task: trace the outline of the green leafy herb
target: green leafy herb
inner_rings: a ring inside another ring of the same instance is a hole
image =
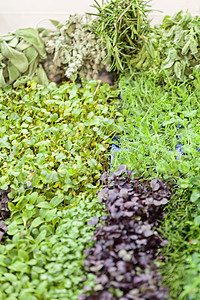
[[[102,2],[102,6],[96,1],[92,7],[96,8],[98,12],[93,14],[96,18],[93,23],[93,29],[98,36],[103,39],[107,49],[107,54],[106,59],[108,60],[112,59],[111,70],[121,71],[127,68],[130,68],[130,61],[137,53],[141,49],[141,45],[142,37],[146,35],[149,28],[149,22],[147,18],[147,13],[150,11],[147,9],[148,5],[147,2],[142,0],[126,0],[128,1],[120,0],[113,0],[106,3]]]
[[[199,33],[200,31],[200,27],[199,23],[200,19],[197,15],[194,19],[189,12],[185,13],[185,14],[181,11],[172,16],[165,16],[165,17],[161,25],[157,25],[149,30],[148,34],[145,38],[145,42],[140,52],[138,52],[138,57],[132,59],[132,64],[136,66],[137,69],[142,70],[151,70],[152,73],[160,75],[162,79],[167,80],[167,76],[177,81],[182,82],[189,78],[194,80],[193,71],[195,67],[199,72],[199,65],[200,53],[199,49],[200,39]],[[168,75],[166,75],[166,70],[168,71]]]
[[[54,82],[45,87],[38,85],[33,81],[23,88],[14,89],[10,87],[0,90],[0,126],[1,130],[0,173],[0,189],[7,190],[9,186],[8,196],[12,201],[6,200],[8,215],[10,210],[11,215],[5,222],[5,231],[8,235],[0,246],[0,299],[77,299],[83,286],[83,279],[86,275],[82,263],[84,258],[83,249],[93,244],[90,240],[94,230],[86,224],[95,215],[99,216],[103,214],[101,205],[96,202],[96,192],[100,183],[99,179],[101,172],[109,167],[109,158],[106,153],[113,135],[117,129],[115,122],[116,110],[114,105],[119,91],[112,90],[108,84],[101,85],[96,81],[82,82],[82,84],[66,83],[58,88]],[[89,282],[94,277],[89,276]]]

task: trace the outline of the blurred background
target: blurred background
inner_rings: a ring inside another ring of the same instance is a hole
[[[84,14],[86,12],[95,12],[95,9],[90,7],[95,2],[92,0],[58,0],[54,1],[44,0],[14,0],[5,0],[7,1],[0,0],[0,34],[5,34],[9,32],[15,31],[16,29],[30,27],[35,27],[39,25],[41,27],[51,28],[52,27],[48,19],[54,19],[64,23],[68,15],[76,13],[80,14]],[[164,16],[168,14],[171,15],[179,10],[188,11],[194,15],[200,15],[200,1],[196,0],[153,0],[149,2],[149,3],[155,11],[151,13],[149,17],[152,19],[152,24],[157,24],[161,22]],[[101,0],[98,2],[101,3]]]

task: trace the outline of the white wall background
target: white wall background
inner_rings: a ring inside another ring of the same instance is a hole
[[[51,27],[50,22],[46,19],[53,19],[58,20],[64,23],[68,15],[74,13],[83,14],[86,12],[91,12],[90,4],[93,4],[93,0],[0,0],[0,34],[8,33],[20,28],[31,27],[36,27],[39,22],[41,27]]]
[[[19,28],[30,27],[36,27],[39,22],[41,27],[51,27],[50,22],[46,19],[54,19],[63,22],[66,20],[68,15],[74,13],[83,14],[86,12],[94,12],[96,11],[89,6],[95,2],[92,0],[0,0],[0,34],[5,34],[13,31]],[[153,9],[163,11],[161,12],[157,11],[150,14],[150,18],[153,19],[152,23],[155,24],[161,22],[165,14],[171,15],[179,10],[188,11],[195,15],[200,15],[200,0],[152,0],[150,3]],[[97,1],[101,4],[101,0]]]

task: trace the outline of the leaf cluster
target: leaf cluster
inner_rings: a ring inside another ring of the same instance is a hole
[[[125,165],[120,165],[118,171],[111,173],[107,181],[107,173],[103,174],[101,178],[105,183],[98,195],[98,200],[106,205],[106,214],[103,224],[96,228],[94,237],[95,243],[93,247],[85,251],[87,257],[84,263],[87,271],[97,276],[95,288],[87,296],[81,295],[78,299],[166,299],[167,295],[167,289],[162,286],[162,279],[157,271],[155,262],[153,260],[158,249],[165,243],[159,235],[155,228],[158,226],[158,220],[163,219],[163,208],[168,202],[171,196],[170,188],[159,179],[155,178],[150,181],[141,180],[141,178],[132,178],[135,172],[128,170]]]
[[[161,233],[167,238],[169,242],[163,250],[162,253],[166,259],[165,264],[161,264],[163,275],[165,279],[165,283],[170,287],[170,294],[172,299],[199,299],[199,251],[200,247],[199,232],[200,219],[199,214],[200,210],[199,201],[199,175],[194,176],[179,180],[179,189],[176,191],[172,205],[168,207],[168,214],[164,216],[166,217],[161,227]]]
[[[115,167],[122,163],[135,170],[138,176],[144,176],[147,178],[159,177],[172,182],[180,178],[180,173],[183,178],[190,176],[194,176],[199,170],[199,154],[198,149],[200,141],[199,136],[199,91],[188,83],[180,84],[173,83],[160,86],[158,79],[154,75],[144,74],[140,76],[136,74],[135,80],[130,80],[126,77],[122,78],[119,84],[121,91],[121,106],[119,122],[124,129],[119,138],[119,145],[121,150],[116,153],[113,165]],[[197,77],[193,82],[199,82]]]
[[[146,36],[149,28],[149,22],[147,16],[148,11],[149,13],[147,2],[142,0],[112,0],[107,3],[102,2],[102,6],[95,0],[95,4],[92,6],[97,10],[97,14],[91,14],[97,17],[93,23],[93,29],[98,36],[103,39],[107,49],[107,54],[106,59],[112,60],[112,64],[110,70],[122,71],[130,67],[130,59],[134,58],[137,53],[141,48],[142,36]]]
[[[115,108],[111,101],[115,102],[118,92],[111,89],[108,84],[101,85],[95,81],[78,84],[68,82],[58,88],[54,82],[45,87],[38,85],[34,82],[28,83],[26,87],[17,89],[8,88],[0,90],[0,189],[5,190],[10,189],[8,196],[12,201],[7,204],[11,214],[5,222],[8,228],[8,234],[0,246],[0,299],[19,300],[30,299],[77,299],[82,287],[82,279],[85,275],[82,263],[84,257],[83,250],[91,244],[90,240],[93,230],[87,223],[94,214],[98,216],[102,215],[102,206],[96,202],[96,192],[101,172],[108,167],[109,162],[106,153],[109,141],[117,128],[115,122]]]
[[[67,207],[57,212],[56,220],[47,222],[37,225],[36,222],[32,223],[32,230],[18,230],[16,223],[20,223],[18,219],[12,223],[13,235],[12,240],[7,240],[5,245],[0,245],[0,281],[1,285],[0,290],[0,300],[10,299],[17,300],[23,300],[28,299],[32,300],[41,299],[49,300],[54,299],[77,299],[82,289],[83,285],[82,278],[87,275],[83,267],[83,261],[85,257],[83,250],[88,247],[92,246],[91,237],[93,235],[94,229],[86,224],[94,214],[100,217],[102,209],[95,199],[90,197],[78,201],[78,205],[71,207]],[[87,281],[94,281],[91,275]],[[11,225],[10,227],[10,235],[11,233]]]
[[[23,29],[19,29],[13,33],[8,33],[10,34],[0,36],[0,47],[1,51],[0,56],[0,88],[6,87],[11,84],[15,87],[25,83],[29,80],[33,79],[35,75],[37,80],[40,84],[48,84],[48,80],[45,72],[42,66],[42,62],[46,59],[46,53],[44,45],[36,29],[30,28],[25,28]]]
[[[199,137],[199,78],[198,73],[194,74],[194,79],[192,83],[188,80],[181,84],[174,81],[169,78],[166,84],[160,84],[160,77],[150,73],[137,74],[131,79],[123,76],[119,84],[121,92],[121,103],[119,121],[123,129],[121,136],[118,136],[119,141],[118,146],[122,149],[115,154],[113,165],[115,169],[122,163],[127,165],[127,167],[136,171],[136,176],[143,176],[148,179],[157,177],[162,178],[169,182],[173,188],[174,194],[172,200],[166,209],[166,214],[159,228],[159,232],[168,240],[168,244],[162,248],[162,253],[165,259],[163,263],[159,262],[165,283],[169,287],[171,299],[199,299],[199,251],[200,247],[199,240],[199,230],[200,226],[199,207],[200,192],[199,187],[199,146],[200,142]]]
[[[168,76],[175,81],[184,82],[187,78],[194,79],[193,72],[194,67],[198,70],[200,66],[199,62],[200,58],[200,26],[199,24],[200,18],[197,16],[193,18],[189,12],[185,13],[185,14],[181,11],[172,16],[165,16],[162,24],[150,29],[147,36],[145,37],[145,41],[141,50],[138,54],[137,58],[132,60],[133,65],[140,70],[151,70],[152,73],[160,74],[161,78],[166,81],[166,69],[168,72]]]
[[[106,64],[103,61],[106,55],[106,48],[101,38],[94,34],[90,27],[92,22],[89,16],[81,16],[74,14],[76,15],[70,15],[64,24],[54,21],[51,22],[56,26],[56,31],[48,31],[45,29],[39,29],[43,42],[44,40],[46,51],[48,56],[44,66],[47,73],[50,79],[60,81],[58,80],[69,78],[83,77],[88,80],[97,79],[99,71],[109,68],[109,60]]]

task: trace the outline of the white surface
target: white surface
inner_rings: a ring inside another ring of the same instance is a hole
[[[30,27],[36,27],[39,22],[39,26],[47,27],[51,27],[50,22],[48,21],[43,21],[46,19],[54,19],[63,22],[67,19],[68,15],[74,13],[83,14],[86,12],[95,12],[95,9],[91,8],[90,5],[94,4],[94,0],[55,0],[57,1],[49,0],[5,0],[0,0],[0,34],[5,34],[13,31],[19,28]],[[152,12],[149,17],[153,19],[153,24],[161,22],[164,16],[168,14],[171,15],[179,10],[188,11],[195,15],[200,15],[200,0],[152,0],[150,3],[153,9],[162,11],[163,12],[156,11]],[[101,0],[97,1],[101,4]]]
[[[48,19],[54,19],[64,23],[68,16],[75,13],[82,14],[86,12],[94,12],[96,11],[89,6],[95,3],[93,0],[58,0],[54,1],[50,0],[0,0],[0,34],[5,34],[9,32],[15,31],[16,29],[28,27],[36,27],[39,22],[39,26],[46,27],[52,27]]]

